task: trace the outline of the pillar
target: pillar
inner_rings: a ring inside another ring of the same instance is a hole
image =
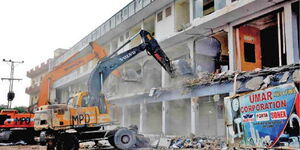
[[[163,101],[162,104],[162,134],[165,136],[167,134],[168,130],[167,131],[168,125],[168,121],[167,117],[169,106],[169,105],[167,101]]]
[[[291,64],[299,63],[299,53],[298,40],[297,23],[296,13],[295,15],[292,10],[292,4],[290,3],[286,3],[288,4],[284,5],[284,20],[286,40],[287,59],[287,63],[288,65]]]
[[[139,132],[143,133],[144,129],[143,129],[146,117],[147,109],[146,104],[142,103],[141,105],[140,103],[140,117],[139,122],[140,120],[139,127]]]
[[[197,128],[199,125],[199,107],[198,98],[191,98],[191,133],[195,135],[197,135],[197,129],[199,128]]]
[[[235,70],[237,67],[236,55],[235,46],[235,42],[234,27],[232,25],[228,25],[228,48],[229,52],[228,50],[229,56],[229,70],[234,71],[235,71]]]
[[[127,107],[126,106],[122,106],[122,119],[121,126],[124,127],[127,125],[127,120],[126,122],[127,118],[127,114],[128,115],[127,111]]]

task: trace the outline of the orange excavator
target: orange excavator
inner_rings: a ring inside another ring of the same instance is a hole
[[[107,55],[104,49],[95,42],[91,42],[90,45],[93,49],[87,53],[83,55],[83,51],[78,52],[59,65],[53,68],[54,69],[44,76],[41,82],[40,87],[40,92],[37,103],[30,107],[29,109],[33,110],[33,107],[38,107],[50,104],[50,100],[49,96],[50,94],[50,90],[54,82],[82,66],[86,64],[94,59],[102,59]],[[0,112],[0,142],[16,142],[22,140],[28,143],[34,143],[34,137],[39,136],[39,132],[34,131],[34,113],[24,113],[20,113],[16,110],[10,109],[5,109]],[[120,76],[120,72],[116,71],[112,73],[117,76]]]

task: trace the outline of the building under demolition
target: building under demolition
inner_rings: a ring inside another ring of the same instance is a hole
[[[275,76],[277,74],[282,77],[287,68],[292,70],[286,76],[290,77],[284,83],[294,80],[299,82],[297,75],[300,67],[294,64],[300,64],[299,39],[299,0],[134,0],[125,7],[85,37],[66,52],[52,60],[48,61],[48,65],[35,68],[28,72],[28,77],[32,78],[32,85],[27,89],[27,93],[32,95],[31,101],[37,98],[38,90],[32,90],[34,85],[38,85],[42,74],[47,72],[69,60],[75,60],[94,52],[90,43],[93,42],[105,48],[107,54],[111,54],[130,38],[142,29],[151,32],[163,49],[174,63],[185,60],[191,69],[190,75],[173,79],[152,59],[145,54],[141,54],[118,69],[120,75],[112,75],[106,80],[104,90],[111,106],[111,115],[113,119],[119,121],[122,126],[138,125],[140,133],[151,135],[163,135],[167,136],[178,135],[225,136],[224,111],[224,98],[233,94],[261,88],[263,80],[267,78],[270,72]],[[87,81],[90,73],[100,59],[95,58],[84,65],[56,80],[51,87],[49,97],[52,103],[66,103],[69,97],[78,92],[87,90]],[[125,51],[138,45],[143,41],[138,37],[129,44],[122,48],[120,52]],[[235,73],[239,73],[236,78],[234,83]],[[250,78],[255,78],[252,82]]]

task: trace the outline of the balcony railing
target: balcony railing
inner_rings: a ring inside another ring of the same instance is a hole
[[[39,86],[35,84],[34,84],[29,87],[25,89],[25,93],[30,95],[35,94],[39,92]]]
[[[111,30],[124,21],[128,19],[128,18],[136,13],[142,9],[147,6],[155,0],[134,0],[131,2],[126,6],[97,28],[81,40],[77,43],[67,52],[63,55],[56,59],[54,63],[54,66],[56,66],[61,63],[72,55],[76,52],[79,51],[88,45],[90,41],[91,42],[94,41],[102,36],[106,33]]]

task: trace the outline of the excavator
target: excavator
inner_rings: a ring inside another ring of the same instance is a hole
[[[42,80],[39,88],[40,93],[38,98],[37,103],[29,107],[29,113],[20,113],[16,110],[12,109],[5,109],[0,112],[0,142],[16,142],[22,140],[27,143],[31,144],[35,143],[34,137],[39,136],[39,132],[34,131],[34,115],[33,110],[35,107],[39,107],[50,104],[49,93],[53,83],[67,74],[75,70],[89,62],[94,59],[101,59],[107,56],[106,51],[94,42],[91,42],[90,45],[92,49],[88,54],[83,56],[80,52],[76,53],[56,67],[51,71],[44,76]],[[120,77],[120,73],[116,70],[113,74]]]
[[[112,130],[105,130],[109,127],[116,124],[115,121],[112,121],[109,114],[110,110],[109,105],[102,90],[105,80],[110,74],[113,71],[123,64],[136,56],[144,50],[147,54],[153,56],[158,63],[168,72],[171,77],[175,77],[173,66],[167,56],[161,48],[158,43],[149,32],[142,30],[132,37],[123,45],[112,54],[100,60],[90,74],[88,82],[88,92],[81,92],[76,94],[68,100],[67,104],[60,104],[44,105],[38,108],[35,114],[34,121],[34,126],[35,130],[40,132],[40,136],[37,140],[42,144],[47,145],[47,149],[68,150],[72,149],[75,150],[79,149],[79,142],[89,141],[108,140],[111,145],[118,149],[128,149],[135,145],[136,141],[137,141],[136,134],[133,130],[123,127],[119,127]],[[143,42],[139,45],[122,53],[118,53],[121,48],[122,48],[138,35],[140,35]]]

